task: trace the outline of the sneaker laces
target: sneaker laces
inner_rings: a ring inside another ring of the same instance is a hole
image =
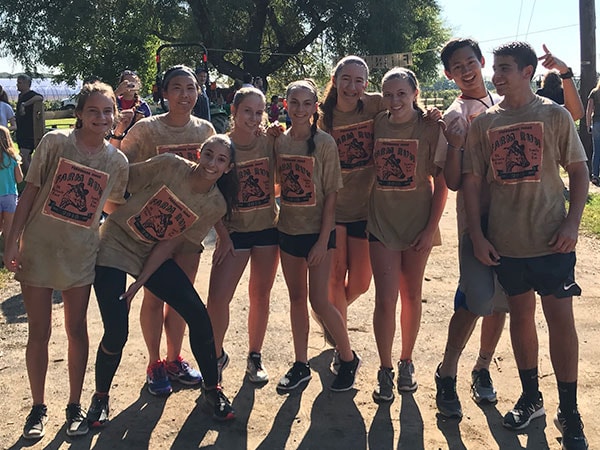
[[[163,379],[167,377],[165,366],[162,361],[157,361],[150,366],[148,370],[152,380],[159,379]]]
[[[259,371],[263,370],[261,354],[253,352],[249,356],[249,358],[252,363],[257,371]]]
[[[67,413],[71,421],[81,421],[85,419],[82,408],[80,404],[72,403],[68,405],[67,406]]]
[[[480,369],[482,370],[477,371],[476,379],[476,383],[477,383],[483,387],[489,388],[492,387],[492,382],[491,377],[489,371],[485,369]]]
[[[40,422],[42,419],[47,413],[47,409],[46,405],[42,404],[39,404],[34,406],[29,414],[26,419],[26,423],[29,424],[34,424]]]
[[[457,397],[456,392],[456,386],[453,377],[447,377],[441,378],[440,376],[441,390],[443,399],[447,401],[453,400]]]

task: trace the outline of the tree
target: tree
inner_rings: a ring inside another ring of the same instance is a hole
[[[209,49],[210,64],[218,71],[233,78],[242,78],[245,72],[265,78],[281,71],[291,74],[325,72],[333,59],[348,53],[361,54],[375,54],[413,51],[419,75],[429,77],[434,73],[438,58],[434,51],[447,37],[439,16],[439,8],[435,0],[225,0],[213,1],[189,0],[185,2],[172,0],[102,0],[95,2],[80,0],[32,0],[28,2],[0,1],[0,44],[29,68],[42,64],[60,69],[58,78],[66,81],[94,74],[112,83],[124,67],[137,68],[147,82],[151,75],[153,61],[152,54],[161,42],[203,42]],[[193,51],[173,51],[167,60],[196,64]],[[318,67],[305,68],[303,64],[314,64]]]

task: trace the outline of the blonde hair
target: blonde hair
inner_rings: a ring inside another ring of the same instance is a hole
[[[11,158],[20,163],[20,157],[15,147],[10,135],[10,131],[5,126],[0,126],[0,149],[2,153],[2,159],[0,162],[0,168],[6,168],[10,166],[10,162],[6,165],[4,165],[4,154],[8,155]]]

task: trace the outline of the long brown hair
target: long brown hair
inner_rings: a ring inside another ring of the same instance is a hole
[[[4,169],[10,166],[10,162],[9,160],[5,166],[4,162],[4,154],[5,154],[20,163],[20,157],[18,154],[10,135],[10,131],[5,126],[0,126],[0,150],[2,154],[2,159],[0,162],[0,168]]]
[[[361,58],[357,56],[351,55],[343,58],[338,62],[332,71],[331,78],[324,91],[323,100],[320,107],[321,112],[326,131],[330,131],[333,127],[333,112],[336,105],[338,96],[337,89],[335,85],[340,72],[344,67],[350,64],[356,64],[363,67],[365,70],[365,81],[367,81],[369,74],[369,69],[367,63]],[[357,111],[360,113],[363,109],[363,101],[359,98],[357,105]]]

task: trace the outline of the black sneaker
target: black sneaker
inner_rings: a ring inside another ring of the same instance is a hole
[[[286,391],[292,390],[299,386],[302,382],[310,380],[312,376],[311,373],[309,363],[295,362],[291,368],[286,374],[285,376],[281,378],[278,384],[277,388],[281,390]]]
[[[479,370],[473,370],[471,374],[472,377],[471,392],[473,400],[478,404],[485,403],[496,403],[497,399],[496,391],[493,385],[489,370],[483,368]]]
[[[85,412],[81,409],[81,404],[77,403],[71,403],[67,405],[65,412],[66,414],[67,427],[66,432],[68,436],[82,436],[88,434],[89,428],[87,418]]]
[[[378,370],[377,377],[378,381],[378,385],[372,393],[373,400],[377,403],[383,403],[392,402],[395,396],[394,391],[394,372],[392,368],[386,368],[382,367]]]
[[[217,386],[216,388],[210,389],[203,388],[202,390],[204,399],[203,408],[208,414],[212,414],[213,419],[220,421],[227,421],[235,418],[235,412],[230,402],[223,392],[221,387]]]
[[[555,425],[562,434],[562,450],[588,450],[588,443],[583,431],[583,424],[581,420],[579,412],[575,410],[570,417],[563,414],[559,408],[554,419]]]
[[[94,394],[87,414],[87,419],[89,426],[94,428],[98,428],[102,427],[108,423],[109,419],[109,394],[103,395]]]
[[[45,404],[39,404],[33,406],[28,416],[27,417],[22,436],[26,439],[39,439],[43,437],[45,433],[45,425],[48,419],[47,414],[47,408]]]
[[[454,417],[459,419],[463,417],[461,404],[456,391],[456,377],[447,376],[442,378],[439,373],[439,364],[435,373],[436,393],[436,403],[439,413],[444,416],[450,418]]]
[[[503,425],[509,429],[520,430],[528,426],[532,420],[545,415],[542,393],[538,392],[538,397],[535,401],[531,401],[522,394],[512,410],[505,415],[503,421]]]
[[[353,388],[357,372],[361,364],[361,359],[353,350],[353,361],[340,361],[340,366],[336,377],[329,389],[335,392],[340,392],[347,391]]]

